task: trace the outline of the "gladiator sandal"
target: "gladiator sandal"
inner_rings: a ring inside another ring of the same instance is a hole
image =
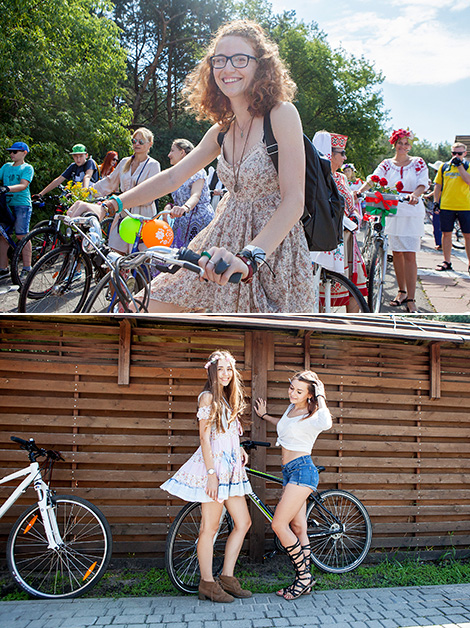
[[[283,596],[287,601],[297,599],[309,589],[311,590],[313,583],[311,574],[308,568],[309,560],[305,558],[304,553],[299,541],[292,545],[284,548],[288,554],[296,572],[296,577],[292,585],[284,589]],[[288,595],[291,597],[286,597]]]
[[[301,548],[304,553],[306,564],[306,568],[311,574],[311,549],[309,544],[307,545],[301,546]],[[308,588],[304,591],[302,595],[306,595],[312,593],[312,587],[316,585],[316,580],[313,580]],[[284,597],[284,596],[288,588],[289,587],[285,587],[275,592],[277,596]],[[305,552],[308,552],[308,556],[305,556]]]

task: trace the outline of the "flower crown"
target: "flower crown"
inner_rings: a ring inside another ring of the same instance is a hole
[[[204,367],[207,371],[211,365],[215,363],[220,359],[224,357],[225,356],[221,353],[215,353],[210,359],[204,366]],[[233,365],[234,367],[236,362],[234,358],[231,358],[230,361]]]
[[[397,141],[401,138],[407,138],[411,143],[415,141],[417,139],[413,133],[413,132],[409,130],[409,128],[405,129],[407,130],[403,129],[394,130],[390,138],[389,139],[390,144],[395,145]]]

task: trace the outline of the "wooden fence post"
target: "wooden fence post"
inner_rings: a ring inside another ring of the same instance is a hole
[[[119,332],[119,344],[118,367],[118,385],[124,385],[128,386],[130,383],[130,368],[131,346],[131,340],[132,336],[131,331],[131,322],[127,319],[120,321]]]
[[[252,335],[252,401],[260,397],[266,400],[267,396],[267,373],[269,361],[269,343],[270,339],[269,332],[261,331],[254,331]],[[266,519],[253,504],[251,510],[252,524],[249,540],[250,540],[250,559],[256,562],[262,562],[264,554]],[[251,439],[261,441],[266,441],[266,424],[252,411]],[[266,470],[266,449],[262,447],[250,453],[250,463],[254,468],[264,471]],[[266,484],[261,478],[249,477],[254,490],[263,502],[266,498]]]

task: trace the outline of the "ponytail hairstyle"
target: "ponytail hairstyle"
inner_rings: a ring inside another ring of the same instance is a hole
[[[300,382],[306,383],[308,387],[308,391],[310,396],[307,402],[308,417],[307,415],[305,419],[310,417],[317,411],[319,406],[316,393],[316,384],[320,382],[317,374],[313,372],[308,370],[308,371],[297,372],[292,376],[291,381],[296,380]]]
[[[231,412],[229,423],[238,418],[244,428],[250,423],[242,420],[241,417],[246,407],[244,396],[244,389],[240,374],[236,368],[236,363],[234,358],[230,352],[225,350],[217,350],[210,355],[205,367],[207,371],[207,380],[202,391],[211,393],[212,399],[209,423],[210,428],[215,424],[216,429],[219,433],[224,431],[222,421],[224,401],[227,403]],[[218,376],[218,360],[225,359],[229,361],[232,367],[233,372],[233,376],[229,384],[224,387],[219,383]]]

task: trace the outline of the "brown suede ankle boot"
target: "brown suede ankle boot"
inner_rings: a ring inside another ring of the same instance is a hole
[[[214,602],[229,603],[234,601],[234,597],[223,590],[219,583],[214,581],[206,581],[200,580],[199,587],[199,599],[203,600],[208,599]]]
[[[228,593],[237,598],[248,598],[252,596],[251,591],[242,589],[240,584],[237,578],[233,576],[228,576],[220,575],[219,579],[221,587]]]

